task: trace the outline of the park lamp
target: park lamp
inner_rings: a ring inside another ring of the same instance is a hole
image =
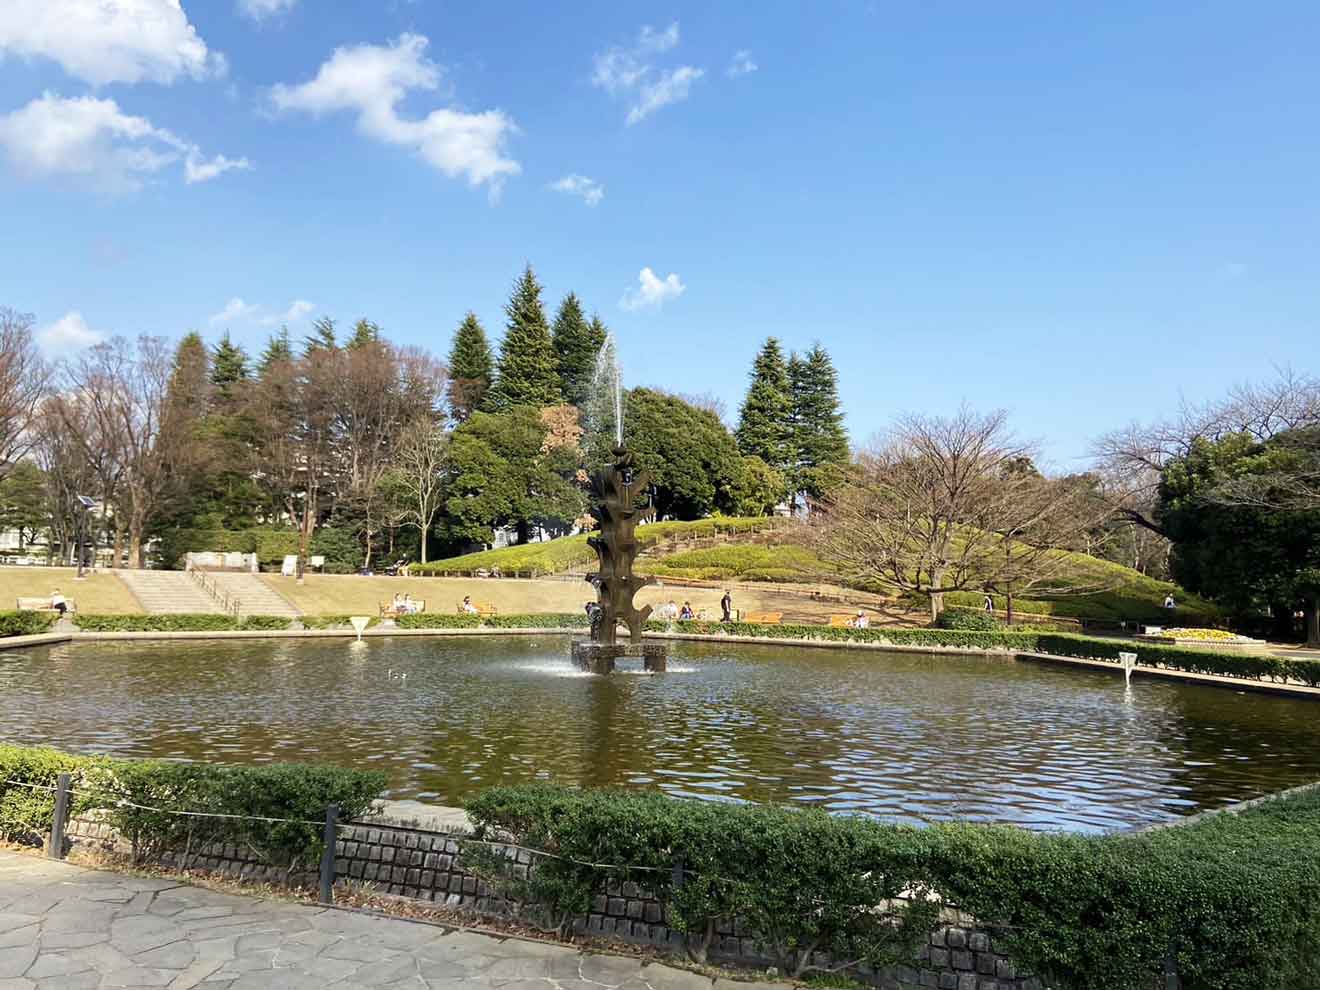
[[[75,580],[84,579],[85,541],[87,516],[96,503],[94,499],[86,495],[75,494],[74,498],[82,510],[78,517],[77,562],[77,571]]]

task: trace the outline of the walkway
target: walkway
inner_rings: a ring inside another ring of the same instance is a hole
[[[147,614],[223,614],[219,603],[200,587],[191,575],[181,571],[120,569],[114,572],[129,589]]]
[[[351,912],[227,894],[162,879],[145,879],[0,851],[0,990],[163,987],[175,990],[306,990],[368,988],[408,988],[412,990],[475,988],[566,990],[766,990],[773,986],[718,980],[630,957],[584,954],[566,946],[501,938]]]

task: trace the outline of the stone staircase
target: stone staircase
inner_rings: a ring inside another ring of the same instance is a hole
[[[215,584],[218,589],[228,596],[231,601],[237,600],[239,604],[239,614],[244,617],[251,616],[271,616],[293,618],[300,616],[301,612],[260,577],[251,573],[208,571],[207,575]]]
[[[145,612],[152,614],[222,614],[223,610],[218,602],[197,584],[193,576],[181,571],[145,570],[122,569],[115,572],[132,593]]]

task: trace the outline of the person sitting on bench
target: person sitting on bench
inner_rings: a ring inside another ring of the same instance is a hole
[[[67,613],[68,608],[66,600],[59,589],[53,589],[51,596],[51,608],[59,613],[60,617],[64,617]]]

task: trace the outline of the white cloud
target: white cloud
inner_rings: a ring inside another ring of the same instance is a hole
[[[48,92],[19,109],[0,117],[0,145],[16,172],[28,178],[70,177],[112,194],[139,189],[146,178],[183,159],[186,182],[204,181],[232,168],[250,168],[246,158],[233,161],[220,156],[207,163],[198,147],[141,117],[124,114],[114,100],[90,97],[68,98]]]
[[[669,51],[679,43],[679,22],[674,22],[660,32],[648,25],[641,29],[636,43],[630,48],[615,46],[594,56],[592,83],[614,96],[628,98],[632,103],[626,118],[627,125],[635,124],[664,106],[685,100],[693,83],[705,74],[703,69],[685,65],[663,70],[653,65],[652,56]]]
[[[439,88],[441,68],[424,56],[429,40],[417,34],[402,34],[391,46],[364,45],[337,48],[311,81],[296,85],[277,84],[270,92],[271,104],[278,110],[300,110],[317,116],[338,111],[356,112],[358,132],[373,139],[412,150],[433,167],[451,177],[465,177],[472,187],[489,182],[494,196],[505,178],[521,172],[520,163],[505,156],[505,143],[518,129],[510,117],[498,110],[470,113],[450,108],[435,109],[421,119],[405,119],[398,114],[398,105],[411,90],[435,91]]]
[[[106,337],[103,333],[91,329],[79,311],[70,311],[54,322],[40,329],[37,334],[38,340],[43,347],[52,352],[60,352],[83,349],[100,343]]]
[[[675,299],[687,289],[676,273],[671,273],[661,280],[650,267],[644,267],[638,275],[639,285],[637,289],[626,293],[620,301],[620,306],[626,310],[633,311],[645,308],[658,308],[667,301]]]
[[[0,57],[7,53],[26,58],[44,57],[58,62],[68,74],[94,85],[151,81],[168,84],[185,75],[195,79],[224,76],[228,64],[221,53],[210,51],[186,16],[178,0],[6,0],[0,7]]]
[[[238,0],[237,7],[239,13],[257,22],[286,13],[296,5],[297,0]]]
[[[704,76],[704,70],[686,66],[682,66],[676,69],[663,73],[655,80],[641,87],[638,101],[630,110],[625,121],[629,125],[635,124],[664,106],[686,100],[692,83]]]
[[[232,297],[218,313],[212,315],[209,319],[210,325],[229,324],[237,322],[245,322],[252,319],[260,313],[260,305],[245,303],[241,297]]]
[[[273,326],[281,324],[291,324],[296,323],[308,316],[316,308],[314,303],[301,299],[295,299],[283,314],[263,316],[260,321],[263,326]]]
[[[759,66],[753,61],[749,50],[739,50],[734,55],[726,72],[727,77],[734,78],[749,74],[758,70]]]
[[[574,173],[566,176],[550,184],[549,188],[556,191],[572,195],[580,196],[588,206],[595,206],[604,198],[604,187],[597,181],[585,176]]]
[[[252,166],[247,158],[230,159],[220,153],[208,161],[204,159],[199,150],[193,148],[188,154],[185,160],[185,183],[191,184],[209,181],[230,170],[250,170]]]

